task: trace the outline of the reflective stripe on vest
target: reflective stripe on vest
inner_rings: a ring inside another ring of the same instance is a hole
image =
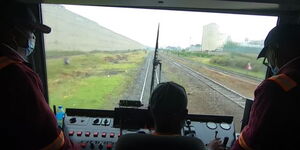
[[[18,62],[12,60],[8,58],[3,56],[4,57],[0,57],[0,70],[11,64],[16,63]]]
[[[280,74],[269,78],[268,80],[271,80],[277,83],[283,90],[287,92],[288,91],[297,86],[297,83],[292,79],[286,75],[284,74]]]
[[[62,131],[61,131],[59,135],[52,143],[48,145],[44,148],[41,150],[57,150],[61,149],[64,144],[65,140],[64,142],[64,135]]]
[[[243,132],[242,132],[239,137],[238,140],[241,147],[246,150],[251,150],[253,149],[249,147],[245,140],[243,136]]]

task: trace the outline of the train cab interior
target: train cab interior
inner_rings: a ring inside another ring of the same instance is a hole
[[[238,137],[240,132],[247,123],[253,100],[254,91],[261,81],[271,76],[270,68],[264,67],[261,60],[256,58],[263,46],[266,35],[275,25],[290,23],[299,24],[300,1],[296,0],[16,0],[23,3],[28,3],[39,20],[52,28],[51,34],[36,33],[37,40],[34,53],[28,58],[34,70],[41,78],[47,102],[55,114],[59,112],[58,106],[62,106],[65,113],[62,126],[64,133],[73,141],[80,144],[83,149],[114,149],[118,138],[125,134],[132,133],[151,134],[154,128],[153,121],[148,109],[148,99],[157,84],[167,81],[174,81],[186,88],[188,99],[188,113],[182,132],[182,136],[191,136],[201,139],[205,145],[217,137],[222,139],[224,146],[229,149]]]

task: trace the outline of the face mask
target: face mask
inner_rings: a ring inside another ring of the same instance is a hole
[[[31,32],[27,33],[28,34],[30,35],[28,36],[29,35],[26,36],[26,32],[25,34],[23,31],[18,28],[15,28],[21,33],[22,33],[25,37],[28,37],[27,41],[27,45],[24,47],[18,46],[18,50],[24,51],[26,57],[28,57],[33,51],[35,47],[35,38],[36,38],[34,34]]]
[[[35,37],[33,38],[28,39],[27,48],[24,48],[25,54],[27,56],[29,56],[33,51],[35,47]]]
[[[277,66],[275,67],[270,67],[271,71],[272,71],[273,75],[275,75],[279,72],[279,68]]]

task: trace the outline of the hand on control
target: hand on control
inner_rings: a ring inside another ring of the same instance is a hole
[[[208,150],[225,150],[225,148],[224,148],[221,140],[219,139],[221,138],[217,138],[213,140],[208,144]]]

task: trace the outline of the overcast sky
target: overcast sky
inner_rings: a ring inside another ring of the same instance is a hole
[[[238,15],[229,14],[211,13],[196,12],[180,11],[158,10],[143,9],[121,8],[98,7],[90,6],[82,6],[64,5],[64,7],[71,11],[96,22],[100,25],[148,46],[155,47],[156,34],[158,23],[160,23],[160,34],[159,43],[160,47],[173,46],[177,46],[186,47],[192,44],[201,44],[202,36],[202,26],[211,23],[217,23],[220,27],[220,31],[225,34],[230,36],[235,41],[244,41],[245,37],[251,40],[263,40],[271,28],[272,29],[275,25],[278,17],[262,16]]]

